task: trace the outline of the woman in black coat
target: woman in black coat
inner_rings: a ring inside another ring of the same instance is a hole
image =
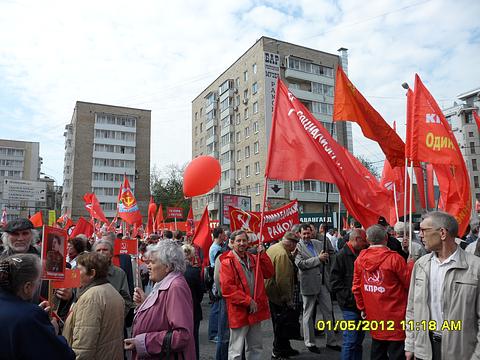
[[[17,254],[8,257],[0,261],[0,359],[36,359],[40,357],[51,360],[56,359],[75,359],[75,355],[63,337],[58,335],[58,326],[55,320],[51,321],[47,313],[48,309],[46,301],[39,305],[30,303],[41,283],[41,262],[38,256],[31,254]]]
[[[201,304],[205,290],[201,278],[201,267],[191,266],[195,259],[195,249],[190,244],[186,244],[182,246],[183,248],[187,265],[184,275],[192,294],[193,305],[194,325],[194,334],[196,350],[196,356],[197,360],[199,359],[199,330],[200,322],[202,319],[202,311]]]

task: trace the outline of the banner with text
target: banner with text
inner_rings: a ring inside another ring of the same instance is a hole
[[[265,222],[263,232],[263,236],[264,242],[269,242],[281,239],[285,233],[291,229],[295,224],[299,224],[298,202],[295,200],[277,209],[265,212]],[[252,212],[229,206],[230,222],[230,226],[232,231],[238,230],[242,229],[255,234],[258,241],[259,237],[261,222],[261,212]]]
[[[179,207],[167,207],[167,218],[182,219],[183,217],[183,208]]]

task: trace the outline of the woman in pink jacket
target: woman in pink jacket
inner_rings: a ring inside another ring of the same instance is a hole
[[[195,346],[193,332],[193,314],[192,295],[183,274],[186,266],[182,247],[170,240],[163,240],[149,250],[148,259],[148,268],[150,278],[155,284],[151,293],[145,298],[142,289],[135,288],[134,301],[142,303],[136,308],[133,324],[132,338],[125,340],[125,349],[133,351],[133,358],[138,359],[160,358],[171,359],[184,359],[189,360],[195,358]]]

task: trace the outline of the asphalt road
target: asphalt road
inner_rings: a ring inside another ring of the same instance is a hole
[[[208,319],[210,310],[210,306],[208,303],[208,296],[205,296],[202,304],[203,314],[203,319],[200,326],[200,360],[208,360],[215,359],[215,344],[208,341]],[[300,352],[300,355],[290,358],[294,360],[321,359],[340,359],[340,352],[330,350],[325,347],[326,338],[321,336],[316,338],[317,344],[322,350],[322,354],[314,354],[308,351],[302,341],[291,341],[292,347]],[[272,324],[271,321],[264,321],[262,324],[263,340],[263,352],[262,359],[271,359],[273,336]],[[363,344],[363,358],[367,360],[370,356],[371,339],[368,333]],[[341,311],[337,305],[334,305],[334,308],[336,319],[342,319]],[[340,344],[342,341],[342,335],[340,331],[337,335],[336,335]]]

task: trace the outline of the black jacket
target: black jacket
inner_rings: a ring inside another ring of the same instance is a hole
[[[359,313],[352,290],[352,286],[354,270],[354,263],[357,256],[353,253],[348,245],[345,245],[337,254],[331,269],[330,280],[330,285],[333,293],[335,293],[339,305],[342,310],[354,311]]]

